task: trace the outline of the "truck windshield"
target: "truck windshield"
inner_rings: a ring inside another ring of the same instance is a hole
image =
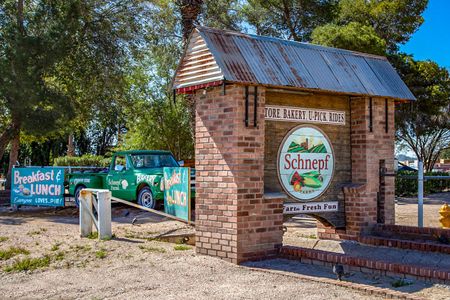
[[[152,168],[173,167],[177,167],[179,166],[177,162],[172,155],[168,154],[137,154],[135,155],[131,155],[131,158],[134,168]]]

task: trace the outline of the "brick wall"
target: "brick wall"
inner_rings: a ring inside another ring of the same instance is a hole
[[[253,96],[249,96],[251,105],[249,111],[250,120],[248,128],[244,124],[245,108],[244,85],[228,85],[224,96],[222,87],[218,87],[196,91],[195,97],[196,109],[196,143],[195,147],[196,167],[196,249],[198,253],[216,256],[235,263],[261,258],[277,254],[282,242],[282,200],[275,198],[264,198],[264,114],[265,90],[261,86],[258,90],[257,126],[253,127]]]
[[[389,173],[393,173],[394,159],[394,100],[387,100],[388,124],[386,133],[386,103],[384,98],[366,98],[353,98],[351,102],[352,127],[351,132],[352,158],[352,181],[355,185],[344,190],[346,206],[347,235],[355,236],[370,230],[371,226],[381,220],[387,223],[393,223],[395,214],[394,199],[394,177],[387,177],[383,179],[383,186],[380,190],[380,163],[384,166]],[[372,105],[372,113],[369,112]]]

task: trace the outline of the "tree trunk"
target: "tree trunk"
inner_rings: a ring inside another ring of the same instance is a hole
[[[11,181],[12,169],[15,164],[16,166],[16,163],[18,159],[19,150],[20,146],[20,132],[17,132],[13,138],[11,142],[11,149],[9,159],[9,165],[8,169],[6,185],[6,189],[10,189],[11,187]]]
[[[194,23],[197,19],[199,14],[200,14],[203,3],[203,0],[179,0],[176,2],[180,9],[181,15],[182,21],[181,19],[182,24],[183,44],[187,43],[188,38],[194,27]]]
[[[11,124],[0,136],[0,159],[2,158],[7,147],[10,141],[13,134],[13,127]]]
[[[75,156],[74,136],[71,132],[68,137],[67,154],[67,156],[71,157]]]

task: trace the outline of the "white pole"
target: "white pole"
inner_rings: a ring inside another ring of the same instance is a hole
[[[424,181],[423,162],[419,160],[418,165],[418,227],[423,227],[423,187]]]
[[[112,235],[111,216],[111,192],[107,190],[102,190],[97,192],[98,206],[98,225],[99,239],[111,239]]]
[[[79,215],[80,221],[80,233],[81,237],[85,237],[89,236],[92,232],[93,221],[91,216],[92,214],[92,193],[84,189],[80,192],[80,207],[79,205],[80,211]]]

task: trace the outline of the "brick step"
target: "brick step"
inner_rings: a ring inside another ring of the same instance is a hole
[[[377,236],[372,236],[363,236],[359,237],[358,242],[368,245],[389,247],[403,249],[414,250],[428,252],[435,252],[447,254],[450,254],[450,244],[440,244],[436,242],[428,241],[423,241],[400,239],[396,239]]]
[[[446,229],[426,227],[421,228],[412,226],[386,225],[384,224],[377,224],[372,228],[371,236],[375,236],[389,238],[393,239],[402,240],[421,242],[426,242],[428,241],[437,242],[439,237],[444,238],[450,239],[450,229]]]
[[[390,276],[402,276],[410,279],[431,281],[441,283],[450,284],[450,270],[431,268],[422,266],[403,264],[371,259],[344,254],[320,250],[291,246],[283,246],[280,251],[280,256],[287,259],[299,260],[303,263],[332,266],[332,265],[337,263],[346,266],[349,270],[367,273],[373,273]]]

